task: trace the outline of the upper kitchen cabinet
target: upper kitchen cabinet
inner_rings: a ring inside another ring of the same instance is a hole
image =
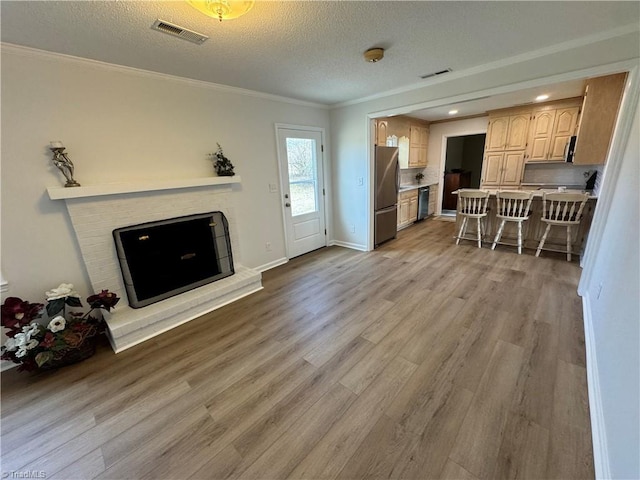
[[[485,146],[485,152],[519,150],[524,150],[526,146],[527,140],[530,117],[530,112],[525,112],[511,115],[497,116],[490,116]]]
[[[587,165],[604,164],[608,153],[627,77],[626,72],[602,77],[593,78],[588,80],[582,109],[582,116],[578,130],[573,163]]]
[[[386,142],[388,134],[388,121],[384,120],[376,119],[376,138],[375,145],[380,146],[386,146]]]
[[[504,152],[490,152],[485,154],[481,180],[481,188],[488,188],[511,187],[516,188],[520,186],[523,173],[524,161],[524,151],[506,151]]]
[[[564,102],[551,104],[535,109],[532,116],[525,158],[526,162],[549,162],[556,161],[563,162],[565,158],[565,148],[576,131],[579,117],[582,98],[578,97]]]
[[[532,108],[517,108],[506,110],[490,112],[489,121],[485,143],[485,152],[481,180],[481,187],[499,187],[506,186],[512,188],[519,187],[523,173],[523,167],[532,112]]]
[[[409,137],[410,141],[409,160],[408,164],[410,168],[423,168],[427,166],[427,155],[429,131],[428,126],[420,125],[410,125],[410,135]]]
[[[387,138],[395,136],[398,140],[398,146],[400,149],[401,168],[423,168],[427,166],[427,152],[429,132],[428,123],[411,117],[400,116],[376,120],[376,145],[386,145]],[[409,145],[405,145],[405,140]]]

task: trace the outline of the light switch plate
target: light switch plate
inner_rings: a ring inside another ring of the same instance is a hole
[[[278,191],[278,189],[277,184],[273,183],[269,183],[269,192],[272,193],[277,193]]]

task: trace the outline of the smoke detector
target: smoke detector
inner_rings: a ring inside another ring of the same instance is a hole
[[[373,63],[380,61],[384,56],[384,49],[382,48],[372,48],[368,50],[364,53],[364,57],[366,61]]]

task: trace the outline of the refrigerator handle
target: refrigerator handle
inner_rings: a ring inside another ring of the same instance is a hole
[[[396,195],[397,195],[400,189],[400,171],[399,162],[396,162]]]

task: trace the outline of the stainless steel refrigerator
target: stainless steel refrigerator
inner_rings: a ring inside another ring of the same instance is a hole
[[[399,186],[399,174],[398,151],[398,147],[391,147],[377,146],[375,150],[375,194],[374,213],[375,221],[374,246],[396,237],[397,227],[397,201]]]

